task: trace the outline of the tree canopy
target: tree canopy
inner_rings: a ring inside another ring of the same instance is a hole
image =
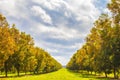
[[[49,53],[42,49],[38,47],[35,47],[34,45],[34,41],[32,37],[28,34],[27,34],[24,32],[20,32],[15,26],[15,24],[14,24],[11,26],[10,27],[5,17],[1,14],[0,15],[0,68],[1,72],[4,71],[5,71],[7,77],[7,73],[10,71],[11,72],[15,72],[17,71],[19,77],[19,73],[22,72],[33,72],[35,74],[42,73],[46,73],[58,70],[59,69],[62,67],[60,63],[56,61],[53,57],[51,57]]]
[[[104,72],[107,78],[107,74],[112,73],[113,71],[115,79],[116,78],[118,78],[118,76],[120,68],[120,0],[111,0],[111,3],[108,4],[108,8],[111,12],[112,16],[110,16],[107,14],[101,14],[99,18],[95,22],[93,27],[90,32],[90,33],[86,38],[86,42],[81,49],[78,50],[73,56],[67,65],[67,68],[73,70],[87,70],[88,72],[91,71],[99,72]]]

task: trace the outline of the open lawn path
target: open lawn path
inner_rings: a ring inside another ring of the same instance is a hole
[[[58,71],[45,74],[35,75],[28,75],[20,77],[16,77],[6,78],[0,78],[0,80],[110,80],[108,79],[102,78],[98,78],[92,75],[90,75],[84,74],[84,75],[80,73],[75,73],[68,70],[64,68],[63,68],[59,70]]]

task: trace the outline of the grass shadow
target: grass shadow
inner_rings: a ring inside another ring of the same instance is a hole
[[[11,78],[22,77],[26,75],[18,75],[20,76],[15,75],[13,76],[6,76],[8,77],[4,76],[0,76],[0,78]]]
[[[9,76],[11,75],[8,75],[7,77],[5,76],[1,76],[0,74],[0,78],[16,78],[28,76],[34,76],[39,75],[52,73],[57,71],[53,71],[51,72],[39,73],[34,73],[24,74],[20,74],[19,76],[14,74],[14,75]]]
[[[102,76],[102,77],[99,75],[91,74],[87,74],[89,73],[85,71],[83,72],[74,71],[67,69],[67,71],[75,75],[76,76],[84,78],[91,78],[99,80],[116,80],[112,78],[108,78],[110,77],[107,78]],[[117,80],[118,80],[118,79],[117,78]]]

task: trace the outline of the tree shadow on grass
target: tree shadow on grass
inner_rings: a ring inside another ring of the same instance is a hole
[[[99,80],[114,80],[116,79],[110,78],[102,77],[99,75],[92,74],[88,74],[88,72],[84,72],[72,71],[67,69],[67,71],[75,75],[76,76],[83,78],[90,78],[90,80],[93,80],[91,78]],[[117,80],[118,80],[118,79],[117,78]]]
[[[21,77],[30,76],[41,75],[39,74],[25,74],[21,75],[17,76],[19,75],[9,76],[5,77],[7,76],[0,76],[0,78],[17,78]],[[47,73],[46,72],[46,74],[47,74]]]
[[[52,73],[57,71],[52,71],[54,72],[50,72],[40,73],[36,73],[24,74],[20,74],[19,76],[17,75],[11,75],[13,76],[8,75],[7,77],[5,76],[0,76],[0,78],[16,78],[28,76],[34,76],[43,74],[47,74]]]
[[[0,78],[11,78],[22,77],[26,75],[18,75],[20,76],[15,75],[13,76],[6,76],[8,77],[4,76],[0,76]]]

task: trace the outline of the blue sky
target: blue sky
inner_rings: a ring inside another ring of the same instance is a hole
[[[109,12],[106,7],[106,4],[111,0],[0,0],[0,13],[4,14],[7,18],[7,19],[11,26],[14,22],[15,23],[17,28],[21,31],[23,31],[29,34],[33,37],[35,41],[35,45],[40,47],[44,49],[48,52],[57,60],[62,64],[64,65],[67,64],[67,63],[75,52],[83,45],[85,41],[85,37],[89,34],[89,32],[92,27],[94,22],[99,16],[102,12],[107,13]]]

